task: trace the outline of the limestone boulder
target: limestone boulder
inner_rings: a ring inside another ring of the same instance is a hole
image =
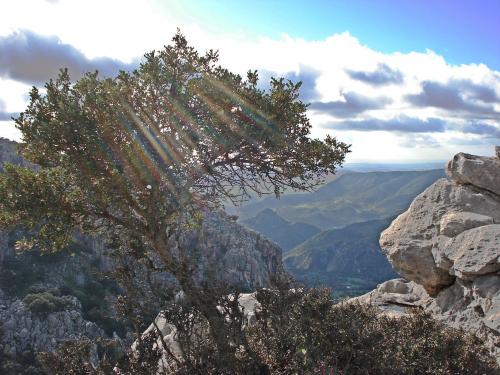
[[[447,179],[440,179],[421,194],[413,201],[408,210],[393,221],[389,228],[382,232],[380,239],[380,243],[382,250],[398,273],[404,277],[420,284],[432,295],[436,295],[441,289],[452,284],[457,273],[453,270],[453,263],[447,253],[468,235],[463,235],[450,246],[450,240],[472,229],[500,222],[500,198],[489,192],[469,185],[461,185],[454,181]],[[492,236],[491,230],[471,231],[474,235],[474,241],[484,245],[488,242],[495,243],[496,239],[480,240],[477,236],[482,235]],[[464,262],[459,262],[460,267],[464,267]]]
[[[491,274],[500,271],[500,224],[490,224],[465,231],[459,234],[445,245],[440,251],[450,262],[451,266],[449,272],[462,279],[467,280],[473,279],[480,275]]]
[[[453,237],[467,230],[485,225],[491,224],[495,223],[492,217],[471,212],[463,211],[457,212],[451,212],[444,215],[441,220],[440,225],[440,234],[450,237]]]
[[[373,291],[354,300],[378,306],[385,314],[397,316],[407,313],[408,308],[417,307],[423,309],[452,327],[468,330],[484,338],[492,353],[500,364],[500,147],[496,147],[496,157],[482,157],[459,153],[447,165],[448,179],[438,180],[415,199],[406,212],[402,214],[381,234],[380,243],[383,251],[396,270],[404,279],[390,280],[380,285]]]
[[[484,157],[472,155],[464,153],[458,153],[448,164],[446,170],[447,174],[454,180],[461,184],[469,184],[489,191],[500,196],[500,157]]]

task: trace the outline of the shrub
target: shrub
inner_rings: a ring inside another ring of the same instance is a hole
[[[298,374],[341,375],[418,375],[499,374],[499,368],[478,337],[450,328],[432,318],[426,313],[416,310],[401,318],[390,318],[373,307],[352,303],[335,303],[327,289],[283,289],[279,290],[263,290],[257,293],[261,308],[253,325],[244,329],[242,338],[237,334],[225,337],[232,345],[238,347],[237,355],[233,357],[219,353],[210,336],[203,333],[209,329],[204,317],[188,304],[165,311],[165,318],[177,328],[176,339],[185,356],[166,372],[181,375],[209,374],[280,375]],[[89,374],[96,375],[119,374],[123,375],[152,374],[157,373],[160,357],[168,361],[172,354],[170,346],[161,338],[153,335],[154,331],[136,342],[135,350],[123,356],[111,355],[114,350],[104,349],[99,366],[89,370],[88,362],[90,343],[85,344],[79,351],[72,343],[52,354],[45,354],[44,369],[50,374]],[[221,300],[221,311],[230,311],[234,299]],[[165,345],[167,349],[162,353],[161,347]],[[91,372],[77,372],[84,369]],[[234,317],[231,312],[227,317]],[[116,365],[119,370],[112,370]]]
[[[263,362],[267,364],[272,374],[368,374],[372,375],[427,374],[498,374],[499,370],[495,361],[490,355],[479,338],[463,331],[450,328],[435,320],[428,314],[418,310],[411,311],[408,316],[396,318],[381,314],[376,308],[355,303],[334,304],[327,289],[313,289],[309,290],[261,291],[257,296],[262,305],[256,325],[250,328],[248,334],[250,343]]]
[[[23,302],[33,313],[42,314],[46,314],[54,312],[61,311],[73,306],[71,302],[64,298],[58,297],[49,292],[42,292],[40,293],[35,293],[29,294],[24,297]]]

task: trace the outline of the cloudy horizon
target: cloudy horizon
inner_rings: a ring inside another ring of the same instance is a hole
[[[179,1],[170,1],[171,7],[165,10],[165,2],[147,1],[138,6],[134,1],[89,1],[85,2],[30,0],[21,5],[14,1],[2,6],[10,14],[24,14],[23,18],[8,18],[0,27],[0,136],[12,139],[20,139],[11,119],[26,107],[30,86],[41,87],[47,80],[56,76],[59,68],[67,67],[73,80],[89,71],[98,70],[102,76],[114,76],[120,69],[131,70],[140,63],[142,53],[167,45],[178,27],[198,50],[216,49],[220,51],[220,64],[242,75],[249,69],[258,69],[264,86],[271,76],[282,76],[295,81],[302,81],[301,98],[310,104],[308,112],[313,126],[312,135],[319,138],[331,134],[353,146],[347,162],[410,162],[446,160],[459,151],[488,155],[493,155],[493,146],[500,143],[500,73],[489,50],[483,54],[479,48],[469,59],[453,52],[433,51],[425,40],[411,50],[403,43],[399,49],[391,44],[390,52],[379,45],[372,46],[356,34],[356,28],[342,30],[322,28],[323,36],[293,36],[278,27],[273,32],[241,28],[227,30],[192,12]]]

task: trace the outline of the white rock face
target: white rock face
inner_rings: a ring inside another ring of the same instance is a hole
[[[464,280],[472,280],[480,275],[493,274],[500,270],[500,224],[492,224],[464,231],[449,241],[441,249],[441,254],[449,260],[451,265],[448,272]]]
[[[159,331],[163,339],[158,338],[156,344],[159,348],[163,348],[163,344],[167,345],[170,352],[173,355],[181,362],[183,361],[183,352],[178,340],[177,339],[177,331],[174,325],[168,323],[163,313],[159,313],[155,320],[143,333],[143,335]],[[243,293],[239,295],[238,300],[240,308],[244,315],[244,324],[247,326],[253,324],[256,319],[255,314],[260,308],[260,304],[256,298],[256,292],[251,293]],[[176,364],[164,350],[162,357],[159,359],[157,375],[169,374],[174,372],[176,368]],[[132,350],[136,350],[136,341],[132,346]],[[195,330],[200,328],[193,327],[194,331]]]
[[[498,225],[500,221],[500,196],[473,185],[462,185],[453,180],[441,179],[428,188],[414,200],[407,211],[401,215],[381,234],[380,243],[382,249],[397,272],[407,279],[412,280],[424,286],[430,295],[436,295],[441,289],[452,284],[455,277],[463,272],[474,271],[478,266],[466,264],[476,261],[478,257],[483,257],[476,252],[492,254],[498,246]],[[464,252],[465,245],[457,249],[457,245],[464,240],[477,251]],[[491,263],[482,273],[496,268]],[[494,225],[488,229],[477,230],[479,227]],[[494,258],[487,261],[495,263]],[[496,174],[500,174],[500,167]],[[453,257],[450,253],[457,253]],[[458,256],[459,251],[463,256]]]
[[[492,217],[478,214],[471,212],[451,212],[444,215],[441,220],[440,225],[440,234],[449,237],[453,237],[467,230],[485,225],[491,224],[495,223]]]
[[[386,313],[397,316],[405,313],[406,307],[419,307],[431,312],[433,316],[454,327],[468,329],[484,337],[500,364],[500,148],[496,147],[497,158],[480,157],[459,153],[447,165],[447,175],[451,178],[439,180],[427,189],[414,200],[407,211],[398,217],[381,235],[380,242],[382,249],[394,267],[405,279],[390,280],[378,286],[375,290],[354,300],[373,304]]]

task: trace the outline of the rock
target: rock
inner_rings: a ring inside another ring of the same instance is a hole
[[[175,326],[169,323],[166,318],[164,313],[160,312],[153,322],[143,333],[143,337],[148,334],[157,330],[159,330],[163,339],[169,350],[181,363],[183,359],[183,352],[181,347],[177,338],[177,332]],[[239,294],[238,300],[240,308],[244,315],[243,320],[246,327],[256,321],[255,313],[259,310],[260,305],[256,298],[256,292],[251,293],[243,293]],[[176,363],[169,359],[170,357],[164,352],[163,356],[159,360],[159,368],[162,368],[161,374],[165,374],[174,373],[176,369]],[[133,351],[137,350],[138,341],[136,340],[131,347]],[[156,345],[161,348],[163,344],[161,338],[158,338]],[[201,332],[196,326],[193,327],[193,331]],[[166,369],[166,373],[162,371]]]
[[[450,237],[454,237],[458,234],[470,229],[485,225],[491,224],[495,223],[492,217],[478,214],[471,212],[451,212],[444,215],[441,220],[440,225],[440,234]]]
[[[489,191],[497,195],[500,195],[500,159],[497,157],[481,157],[463,153],[459,153],[447,164],[446,172],[452,179],[461,184],[469,184]]]
[[[456,275],[444,253],[448,245],[448,238],[452,238],[460,234],[459,232],[475,227],[495,223],[500,223],[500,198],[488,192],[476,189],[469,185],[459,185],[447,179],[440,179],[415,198],[408,210],[393,221],[389,228],[382,232],[380,242],[382,250],[398,273],[407,279],[412,280],[424,286],[430,295],[435,295],[443,288],[452,284]]]
[[[469,280],[481,275],[495,273],[500,270],[500,224],[492,224],[483,226],[465,231],[461,233],[446,244],[442,251],[451,262],[452,266],[449,271],[459,278]]]
[[[495,153],[497,158],[500,158],[500,146],[495,146]]]
[[[15,356],[16,354],[31,350],[35,352],[40,351],[50,351],[55,349],[59,343],[71,339],[94,338],[100,336],[104,336],[104,332],[93,322],[86,321],[82,318],[78,303],[78,310],[53,312],[45,315],[41,315],[33,313],[25,306],[23,302],[14,298],[12,299],[4,296],[0,299],[0,303],[6,305],[8,309],[0,310],[0,323],[3,333],[0,337],[0,343],[11,356]]]
[[[394,267],[405,279],[390,280],[378,286],[376,290],[353,300],[378,306],[383,313],[395,316],[405,315],[407,307],[419,307],[431,313],[436,318],[453,327],[469,330],[484,338],[500,364],[500,149],[496,147],[497,158],[479,157],[460,153],[448,164],[447,173],[450,178],[438,180],[414,200],[406,212],[401,215],[381,234],[380,241],[382,249]]]
[[[282,251],[276,244],[266,239],[259,234],[240,225],[223,212],[215,212],[206,214],[201,226],[200,230],[186,234],[182,240],[187,247],[200,249],[201,255],[199,262],[199,278],[203,278],[209,264],[215,264],[217,268],[217,275],[224,284],[239,286],[243,291],[254,290],[259,288],[272,286],[275,280],[282,280],[289,277],[284,270],[282,262]]]
[[[421,307],[429,303],[431,299],[423,287],[417,283],[400,278],[387,281],[377,286],[376,289],[362,296],[349,299],[347,303],[358,302],[373,305],[379,308],[382,312],[391,316],[399,316],[406,313],[407,307]]]

